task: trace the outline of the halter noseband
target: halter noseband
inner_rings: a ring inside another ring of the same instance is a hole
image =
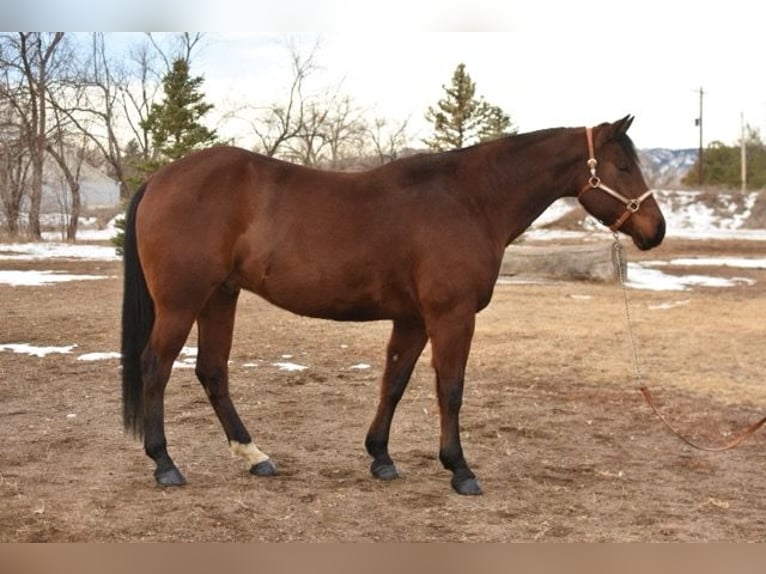
[[[595,156],[593,141],[592,128],[587,126],[586,133],[588,146],[589,158],[587,162],[591,175],[588,181],[578,195],[578,200],[582,201],[582,196],[588,191],[592,189],[599,189],[626,205],[626,211],[613,223],[608,228],[613,232],[617,232],[620,228],[632,215],[638,211],[642,203],[653,194],[653,190],[648,190],[643,194],[637,198],[627,198],[618,192],[602,183],[600,178],[596,175],[597,160]]]

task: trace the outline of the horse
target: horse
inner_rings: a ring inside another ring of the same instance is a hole
[[[452,473],[451,486],[460,495],[481,495],[481,485],[465,459],[459,425],[465,374],[477,313],[490,303],[505,248],[559,197],[578,197],[585,210],[610,227],[631,237],[638,249],[647,250],[662,243],[666,221],[642,175],[634,146],[627,133],[633,116],[591,127],[559,127],[508,136],[461,149],[403,157],[364,172],[336,172],[304,167],[235,147],[219,146],[191,153],[159,169],[144,182],[128,206],[124,239],[124,293],[122,313],[122,397],[124,430],[143,442],[145,453],[155,462],[154,480],[161,486],[181,486],[187,481],[168,453],[164,424],[164,395],[173,364],[196,321],[199,335],[195,372],[221,424],[231,450],[254,476],[278,475],[275,462],[255,445],[230,398],[228,366],[236,307],[241,290],[252,292],[278,307],[303,316],[340,321],[392,321],[377,407],[365,439],[372,477],[386,481],[400,476],[387,447],[392,419],[422,350],[430,340],[440,419],[439,460]]]

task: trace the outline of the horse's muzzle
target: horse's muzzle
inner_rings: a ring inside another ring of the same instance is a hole
[[[665,236],[666,228],[666,224],[663,218],[657,225],[653,235],[635,234],[632,237],[635,245],[641,250],[645,251],[654,248],[661,244]]]

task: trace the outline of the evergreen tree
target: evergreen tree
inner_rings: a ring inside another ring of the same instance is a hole
[[[133,169],[130,178],[131,183],[137,183],[144,180],[153,171],[195,149],[214,144],[217,136],[215,130],[211,130],[200,123],[201,118],[215,106],[204,102],[204,95],[200,91],[204,78],[200,76],[190,78],[188,61],[180,58],[173,61],[173,66],[163,78],[164,101],[153,104],[145,120],[141,122],[141,127],[151,134],[154,149],[151,158],[141,161],[138,157],[137,143],[131,142],[126,151],[126,161]],[[117,235],[111,240],[115,247],[118,255],[122,255],[125,223],[124,216],[116,219]]]
[[[423,141],[433,150],[440,151],[458,148],[499,137],[516,131],[509,117],[500,107],[489,104],[484,98],[476,96],[476,86],[465,69],[465,64],[460,63],[454,71],[450,87],[443,85],[446,96],[438,102],[436,107],[429,107],[426,113],[426,119],[434,125],[434,136]]]
[[[216,131],[209,129],[200,123],[201,118],[215,106],[204,102],[204,95],[199,91],[204,80],[202,76],[190,77],[188,60],[176,59],[171,69],[163,79],[164,100],[160,103],[154,103],[142,126],[151,133],[154,146],[154,156],[152,160],[155,168],[181,157],[190,151],[216,142]]]
[[[715,141],[708,145],[703,154],[703,175],[704,185],[716,186],[726,188],[739,189],[741,185],[741,141],[734,146],[728,146],[719,141]],[[752,189],[758,189],[766,187],[766,146],[762,140],[757,129],[747,126],[747,134],[745,140],[747,163],[747,188]],[[695,163],[681,180],[682,184],[696,188],[699,184],[699,157]]]

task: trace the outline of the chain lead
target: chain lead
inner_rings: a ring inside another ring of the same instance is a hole
[[[626,283],[627,279],[626,275],[627,271],[627,261],[624,255],[624,250],[619,240],[617,232],[613,234],[613,244],[614,258],[617,265],[619,281],[622,289],[624,302],[627,330],[628,341],[631,353],[635,376],[635,381],[639,388],[644,388],[643,377],[640,368],[635,337],[633,330],[633,322],[631,316]]]

